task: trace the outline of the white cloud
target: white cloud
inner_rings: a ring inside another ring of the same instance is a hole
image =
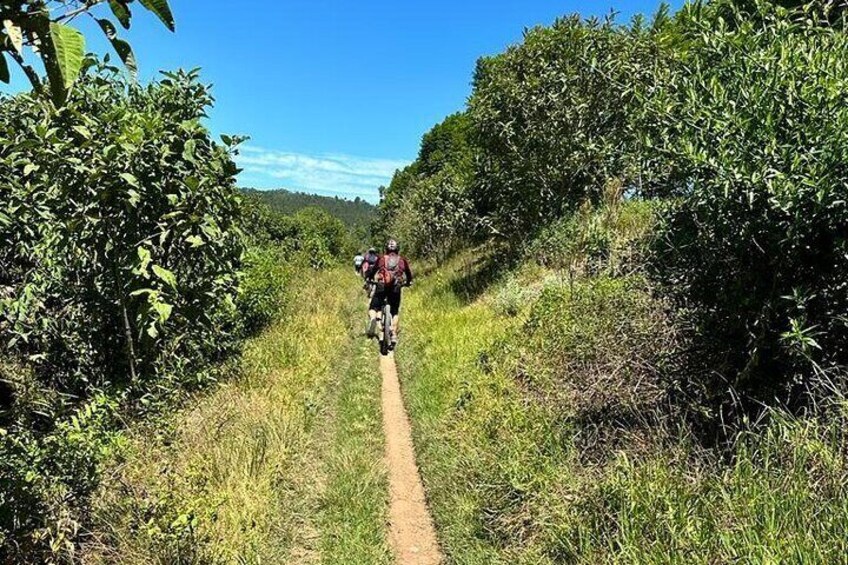
[[[394,171],[407,165],[407,161],[367,158],[336,154],[320,155],[310,155],[272,150],[249,145],[240,148],[240,154],[235,160],[243,170],[240,180],[242,186],[260,188],[280,188],[335,196],[360,197],[376,203],[379,196],[378,187],[389,183]]]

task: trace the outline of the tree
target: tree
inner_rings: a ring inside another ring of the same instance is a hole
[[[134,73],[136,69],[136,61],[130,44],[118,37],[116,26],[109,18],[97,18],[92,11],[97,5],[108,4],[114,19],[125,29],[130,29],[132,15],[131,4],[136,0],[0,0],[0,19],[3,25],[0,34],[0,81],[10,83],[10,74],[7,56],[21,67],[34,88],[40,93],[49,93],[56,106],[64,104],[69,91],[83,68],[85,57],[85,36],[69,24],[80,16],[91,16],[98,24],[127,68]],[[170,30],[174,31],[174,19],[167,0],[137,0],[142,6],[156,15]],[[28,46],[41,60],[47,75],[47,85],[43,83],[38,71],[25,61],[25,50]]]

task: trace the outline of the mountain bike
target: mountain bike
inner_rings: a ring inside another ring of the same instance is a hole
[[[394,334],[392,328],[392,317],[390,301],[388,299],[388,293],[379,293],[380,306],[378,310],[378,327],[377,336],[380,346],[380,351],[383,356],[388,355],[394,348],[393,342]],[[403,284],[404,288],[410,286],[409,284]]]
[[[377,312],[377,329],[375,337],[377,338],[380,348],[380,353],[385,356],[392,350],[392,321],[391,306],[386,293],[381,293],[379,296],[380,303]]]

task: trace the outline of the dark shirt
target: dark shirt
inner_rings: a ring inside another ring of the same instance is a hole
[[[377,262],[379,260],[379,256],[375,253],[366,253],[365,258],[365,262],[369,265],[369,269],[373,267]]]

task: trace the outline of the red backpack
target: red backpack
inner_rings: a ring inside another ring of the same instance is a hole
[[[403,285],[405,277],[405,268],[403,259],[397,254],[389,254],[382,257],[379,269],[375,279],[385,289],[397,289]]]

